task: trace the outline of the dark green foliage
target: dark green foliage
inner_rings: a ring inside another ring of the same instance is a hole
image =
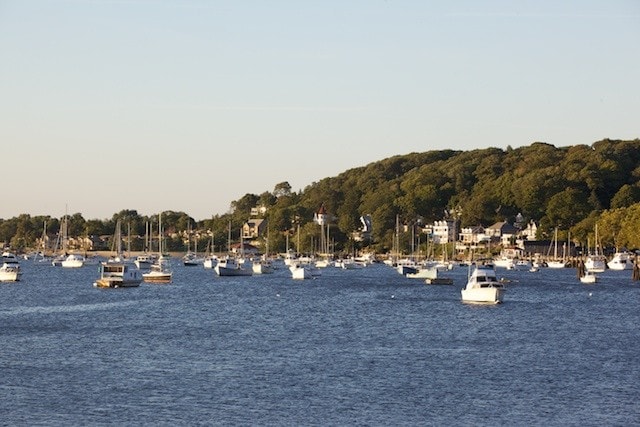
[[[589,145],[558,147],[540,142],[514,149],[491,148],[468,151],[442,150],[396,156],[346,171],[337,176],[312,183],[299,193],[292,192],[288,182],[277,183],[272,193],[266,191],[259,195],[247,194],[232,203],[229,212],[197,223],[185,213],[169,211],[163,212],[163,225],[168,234],[176,235],[190,229],[213,233],[216,250],[225,249],[228,242],[228,231],[231,226],[233,242],[237,242],[240,228],[250,215],[252,207],[263,206],[267,208],[265,218],[268,222],[270,251],[284,252],[288,233],[290,247],[294,249],[300,225],[300,249],[306,252],[314,250],[320,240],[320,227],[313,222],[314,213],[323,205],[333,218],[330,225],[330,238],[335,247],[349,251],[357,246],[350,238],[361,228],[360,215],[371,215],[374,231],[368,244],[378,251],[390,250],[397,215],[404,224],[415,222],[419,218],[427,223],[444,218],[446,211],[456,210],[462,226],[489,225],[499,221],[512,221],[519,212],[526,221],[533,219],[541,225],[540,235],[548,235],[556,227],[566,230],[579,239],[586,238],[603,210],[632,207],[640,201],[640,140],[624,141],[606,139]],[[17,248],[29,247],[41,234],[44,221],[48,222],[49,235],[54,237],[59,229],[59,219],[23,216],[0,221],[0,240]],[[84,220],[80,214],[70,216],[69,234],[78,236],[113,234],[116,220],[120,219],[124,227],[131,226],[132,234],[143,235],[147,221],[157,224],[157,215],[142,218],[135,210],[123,210],[108,221]],[[171,249],[180,250],[183,246],[183,239],[174,237],[168,243]],[[624,241],[620,235],[615,240]]]

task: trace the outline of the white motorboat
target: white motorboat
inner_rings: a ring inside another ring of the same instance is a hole
[[[432,280],[438,278],[438,268],[434,266],[435,267],[429,267],[423,266],[419,267],[415,273],[410,273],[406,274],[406,278],[421,279],[428,279]]]
[[[273,266],[270,260],[261,259],[259,260],[254,260],[252,265],[252,269],[254,274],[271,274],[275,271],[274,270]]]
[[[200,257],[198,257],[197,253],[192,252],[188,252],[182,257],[184,266],[196,266],[203,265],[204,261],[204,258]]]
[[[117,262],[106,262],[101,264],[100,271],[100,278],[93,285],[97,287],[115,288],[126,287],[138,287],[143,280],[142,274],[135,264],[131,263]]]
[[[85,258],[83,255],[79,254],[69,254],[65,259],[60,262],[61,266],[67,268],[79,268],[83,266],[85,262]]]
[[[469,277],[465,288],[461,290],[462,301],[472,303],[495,304],[502,302],[502,296],[504,289],[504,284],[497,280],[494,268],[481,265],[476,265]]]
[[[217,256],[213,255],[212,255],[205,257],[205,258],[203,262],[203,267],[207,269],[213,269],[217,264],[218,260]]]
[[[16,264],[19,265],[19,260],[17,256],[13,253],[8,251],[3,251],[1,257],[1,262],[4,263]]]
[[[581,275],[579,279],[582,283],[591,284],[596,283],[598,280],[596,274],[591,271],[587,270],[586,270],[583,275]]]
[[[358,262],[351,258],[345,258],[347,259],[342,259],[335,261],[334,266],[337,268],[341,268],[346,270],[362,268],[366,265],[364,263]],[[316,266],[318,266],[318,263],[316,263]]]
[[[547,267],[553,269],[567,268],[567,263],[564,261],[548,261],[547,263]]]
[[[403,260],[398,260],[396,267],[398,273],[402,275],[413,274],[417,273],[418,269],[417,265],[416,265],[415,261],[414,261],[410,259],[401,259]]]
[[[616,270],[618,271],[625,270],[629,270],[633,269],[633,263],[630,256],[629,252],[616,252],[611,260],[607,262],[607,267],[612,270]]]
[[[10,282],[19,281],[22,273],[20,267],[19,263],[3,262],[0,268],[0,282]]]
[[[295,264],[289,266],[292,276],[292,278],[297,280],[310,279],[313,277],[310,270],[305,266],[303,265]]]
[[[343,266],[339,265],[337,264],[339,263],[335,263],[326,258],[325,259],[317,260],[315,263],[317,268],[327,268],[331,266],[333,264],[335,267],[340,268]]]
[[[217,264],[215,267],[216,274],[219,276],[250,276],[254,273],[252,269],[247,269],[240,265],[235,258],[229,257],[224,257],[226,258],[219,259]]]
[[[22,273],[19,261],[16,255],[8,251],[4,251],[1,256],[0,265],[1,263],[0,272],[0,281],[5,282],[19,281]]]
[[[170,268],[170,264],[169,260],[161,255],[150,267],[149,271],[142,274],[143,280],[149,283],[170,283],[172,280],[172,272]]]
[[[532,264],[529,260],[521,259],[517,259],[515,263],[515,269],[518,270],[522,270],[524,271],[529,270],[532,268]]]
[[[137,256],[134,262],[139,269],[142,270],[148,270],[150,269],[152,264],[157,260],[157,256],[153,254],[149,253],[144,253]]]
[[[494,263],[495,267],[506,268],[504,269],[513,270],[515,267],[515,263],[514,259],[510,257],[502,256],[502,257],[495,259],[494,258]]]
[[[593,254],[588,256],[585,262],[585,267],[587,271],[595,273],[599,273],[604,272],[607,266],[606,259],[604,255]]]

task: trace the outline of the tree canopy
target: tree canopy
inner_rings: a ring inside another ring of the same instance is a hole
[[[330,215],[330,238],[336,250],[347,249],[354,233],[361,227],[360,216],[370,215],[373,225],[371,239],[366,243],[378,252],[390,249],[397,216],[404,225],[419,219],[427,223],[442,219],[446,212],[457,211],[461,226],[490,225],[499,221],[514,222],[516,215],[521,214],[525,221],[533,220],[539,224],[539,237],[549,237],[556,226],[584,243],[596,223],[600,224],[603,243],[639,248],[638,215],[640,199],[640,140],[604,140],[592,144],[559,147],[539,141],[519,148],[490,148],[467,151],[444,150],[400,155],[374,162],[310,184],[302,191],[294,192],[287,181],[276,184],[272,192],[265,191],[261,194],[246,194],[231,203],[229,212],[198,222],[183,212],[164,212],[162,218],[167,230],[175,234],[191,228],[203,240],[212,238],[218,248],[226,246],[230,228],[233,240],[238,240],[238,230],[251,214],[251,209],[260,205],[267,209],[262,218],[267,219],[271,249],[283,252],[287,241],[300,231],[305,252],[311,251],[320,234],[320,227],[312,222],[314,214],[322,204]],[[28,248],[41,234],[45,221],[50,233],[59,232],[60,218],[23,216],[0,221],[0,241],[17,248]],[[141,217],[136,210],[128,209],[116,213],[109,221],[85,220],[80,213],[69,216],[69,232],[78,235],[111,234],[118,219],[138,235],[145,233],[145,223],[157,221],[157,215]]]

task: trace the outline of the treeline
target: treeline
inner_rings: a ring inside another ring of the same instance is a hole
[[[396,156],[346,171],[342,174],[313,183],[296,193],[287,182],[278,183],[273,190],[259,194],[246,194],[232,203],[229,213],[198,221],[183,212],[165,212],[163,218],[167,233],[175,237],[169,243],[172,250],[184,250],[186,230],[196,230],[201,249],[212,237],[218,251],[227,247],[228,229],[232,229],[232,241],[238,241],[240,227],[249,218],[251,209],[260,206],[267,210],[258,216],[267,219],[269,244],[271,251],[284,251],[288,240],[291,248],[303,252],[313,252],[318,246],[321,228],[313,222],[314,214],[322,204],[334,219],[330,226],[330,238],[336,251],[351,252],[364,246],[381,253],[391,249],[397,216],[403,225],[426,224],[449,216],[455,218],[461,227],[480,225],[487,226],[499,221],[515,222],[516,215],[521,214],[527,222],[531,220],[538,224],[539,238],[549,238],[557,226],[561,239],[567,239],[567,232],[576,243],[586,245],[589,238],[593,246],[595,224],[599,225],[599,236],[604,245],[631,248],[640,248],[640,140],[623,141],[606,139],[592,144],[561,147],[539,142],[515,149],[490,148],[468,151],[442,150]],[[0,221],[0,240],[18,249],[30,247],[42,235],[43,223],[47,221],[50,234],[58,233],[60,218],[22,216]],[[116,213],[110,220],[85,220],[77,213],[69,218],[69,235],[111,235],[118,219],[136,235],[144,236],[146,224],[157,222],[157,216],[147,217],[138,215],[134,209]],[[373,223],[371,238],[360,241],[354,238],[362,226],[360,215],[370,215]]]

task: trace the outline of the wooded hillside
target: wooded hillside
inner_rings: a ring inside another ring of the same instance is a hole
[[[229,223],[233,232],[232,240],[237,241],[240,227],[249,218],[252,207],[263,206],[267,211],[260,216],[268,221],[270,247],[274,251],[284,251],[287,233],[293,249],[300,240],[300,250],[310,252],[316,247],[320,234],[319,226],[313,222],[314,214],[322,204],[334,218],[330,227],[330,235],[337,249],[352,252],[354,243],[349,237],[361,228],[360,215],[371,215],[373,230],[371,241],[358,243],[380,252],[390,250],[397,215],[403,224],[428,223],[451,216],[459,220],[459,226],[490,225],[499,221],[513,222],[519,212],[526,222],[533,220],[539,225],[540,238],[549,237],[556,226],[563,240],[570,231],[572,239],[585,244],[597,220],[603,244],[640,248],[640,140],[623,141],[606,139],[592,144],[561,147],[539,142],[515,149],[490,148],[468,151],[443,150],[394,156],[311,184],[301,191],[295,193],[287,182],[278,183],[273,190],[259,194],[246,194],[231,204],[230,212],[197,222],[184,212],[168,212],[162,223],[175,234],[192,228],[204,246],[210,239],[206,233],[213,229],[215,246],[219,249],[227,247]],[[13,247],[26,248],[42,235],[42,223],[48,220],[50,234],[59,230],[59,220],[48,217],[31,217],[26,214],[9,220],[0,220],[0,239]],[[144,235],[146,222],[153,222],[155,217],[142,217],[134,210],[123,210],[106,221],[83,219],[81,214],[71,215],[71,230],[78,235],[112,234],[117,219],[131,225],[133,234]],[[173,250],[183,249],[183,238],[173,242]]]

